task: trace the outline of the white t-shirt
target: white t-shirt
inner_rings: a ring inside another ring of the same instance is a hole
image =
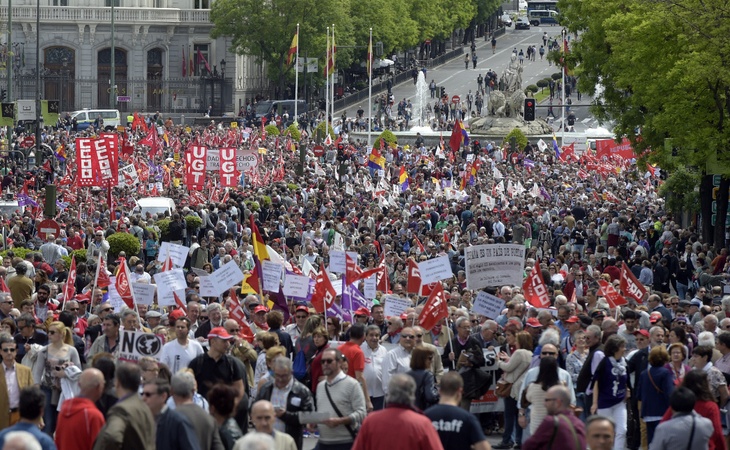
[[[160,362],[165,363],[173,374],[177,373],[180,369],[187,368],[190,362],[196,357],[204,353],[202,346],[196,340],[188,340],[187,346],[183,347],[177,339],[164,345],[160,357]]]

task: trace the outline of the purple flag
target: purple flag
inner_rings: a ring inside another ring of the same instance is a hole
[[[351,311],[356,311],[359,307],[364,307],[370,310],[372,303],[367,300],[355,285],[354,283],[349,286],[344,286],[342,294],[342,308]]]
[[[26,194],[22,193],[18,193],[17,196],[18,206],[27,206],[38,207],[38,203]]]
[[[274,304],[274,309],[278,309],[283,313],[284,319],[284,324],[289,320],[290,316],[288,305],[285,297],[280,287],[278,293],[270,295],[270,299]]]
[[[352,323],[352,317],[350,312],[343,310],[337,303],[333,302],[328,310],[327,314],[330,314],[340,318],[341,321],[346,321]]]
[[[551,199],[551,197],[547,190],[543,187],[540,187],[540,192],[543,197],[548,201],[552,200]]]

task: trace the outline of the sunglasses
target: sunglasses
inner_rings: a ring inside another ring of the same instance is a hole
[[[334,362],[336,360],[334,359],[321,359],[321,363],[324,364],[329,364]]]
[[[423,334],[416,334],[416,336],[415,334],[416,338],[422,338]]]
[[[5,348],[1,350],[5,353],[15,353],[17,349],[15,348]]]
[[[106,308],[102,309],[102,312],[106,312],[111,311],[114,309],[111,307]]]
[[[309,317],[305,315],[298,315],[294,317],[296,317],[296,319],[306,319]]]
[[[239,333],[240,331],[240,329],[236,328],[238,329],[234,329],[228,330],[228,333]]]
[[[557,352],[541,352],[541,356],[556,356],[557,354]]]
[[[154,392],[143,392],[142,395],[143,397],[147,398],[153,396],[158,394]]]
[[[78,306],[77,308],[69,308],[70,311],[77,311],[79,310]]]
[[[401,338],[406,339],[415,339],[415,336],[411,335],[401,335]]]

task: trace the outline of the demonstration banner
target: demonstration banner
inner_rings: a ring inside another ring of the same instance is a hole
[[[503,399],[496,396],[495,391],[497,378],[496,377],[498,365],[498,360],[497,356],[500,350],[499,346],[491,350],[487,349],[483,349],[486,365],[479,369],[492,375],[492,383],[488,391],[481,397],[471,402],[470,411],[472,413],[499,412],[504,411],[504,404]]]
[[[119,169],[118,183],[118,187],[131,186],[135,185],[139,183],[139,179],[138,174],[134,165],[130,164]]]
[[[245,173],[257,167],[258,163],[258,151],[254,148],[238,148],[235,152],[235,166],[237,171]],[[220,171],[220,150],[209,148],[206,155],[206,171]]]
[[[121,341],[119,344],[119,349],[118,360],[128,362],[137,362],[140,358],[148,356],[158,360],[163,346],[165,342],[163,337],[155,334],[131,330],[122,330],[121,335]]]
[[[135,300],[138,305],[152,305],[154,301],[154,297],[156,292],[156,286],[152,284],[144,283],[136,283],[132,282],[131,285]]]
[[[226,290],[241,283],[244,279],[244,275],[243,273],[235,261],[231,260],[215,271],[208,277],[212,283],[215,289],[216,295],[219,295]]]
[[[517,244],[487,244],[464,248],[467,289],[479,289],[491,286],[501,286],[505,285],[518,286],[522,285],[524,266],[525,246]]]
[[[182,268],[175,269],[159,272],[153,275],[157,289],[158,298],[157,299],[158,305],[163,306],[177,306],[174,297],[174,292],[182,290],[183,292],[187,287],[187,285]]]
[[[112,157],[108,148],[106,140],[101,138],[92,140],[92,168],[94,172],[98,177],[94,184],[96,186],[103,187],[107,187],[118,181],[118,175],[112,168]]]
[[[636,158],[635,153],[628,138],[624,138],[620,144],[612,139],[608,139],[596,140],[596,156],[599,160],[603,158],[609,158],[613,156],[628,160]]]
[[[411,300],[407,298],[402,298],[396,295],[386,295],[384,298],[384,313],[386,317],[399,317],[408,308],[413,307]]]
[[[92,144],[93,140],[92,138],[76,138],[76,157],[77,163],[76,182],[78,187],[89,187],[94,185],[94,169]]]
[[[186,162],[185,165],[185,183],[190,190],[203,190],[206,175],[205,171],[206,155],[207,149],[205,146],[191,145],[185,155]]]
[[[623,293],[625,295],[634,299],[638,303],[642,303],[647,293],[645,288],[633,274],[625,262],[622,262],[620,273],[621,274],[620,281],[620,289]]]
[[[231,147],[219,148],[220,158],[220,167],[219,174],[221,187],[233,187],[237,186],[237,182],[240,175],[236,166],[236,149]]]
[[[549,294],[546,286],[544,282],[538,259],[533,268],[525,279],[522,285],[523,294],[527,302],[536,308],[548,308],[551,304]]]
[[[114,181],[118,179],[118,168],[119,140],[119,136],[115,133],[101,133],[101,137],[105,142],[109,154],[112,174],[112,179],[107,182],[107,186],[112,186]]]
[[[443,255],[436,258],[426,260],[418,263],[418,267],[420,274],[422,284],[426,285],[437,282],[441,280],[453,277],[453,272],[447,255]]]

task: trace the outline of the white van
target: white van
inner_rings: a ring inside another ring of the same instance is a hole
[[[144,219],[147,215],[147,213],[152,214],[157,214],[159,219],[167,213],[170,217],[176,209],[175,203],[171,198],[165,197],[148,197],[137,200],[138,208],[134,208],[139,211]]]
[[[78,127],[78,131],[82,131],[94,124],[95,120],[100,116],[103,120],[105,130],[110,131],[122,124],[119,110],[113,109],[104,110],[98,109],[83,109],[85,110],[76,111],[71,113],[71,119],[76,118]]]
[[[10,217],[13,214],[17,212],[20,214],[24,213],[25,207],[19,205],[17,200],[2,200],[0,203],[0,214],[6,218]]]

